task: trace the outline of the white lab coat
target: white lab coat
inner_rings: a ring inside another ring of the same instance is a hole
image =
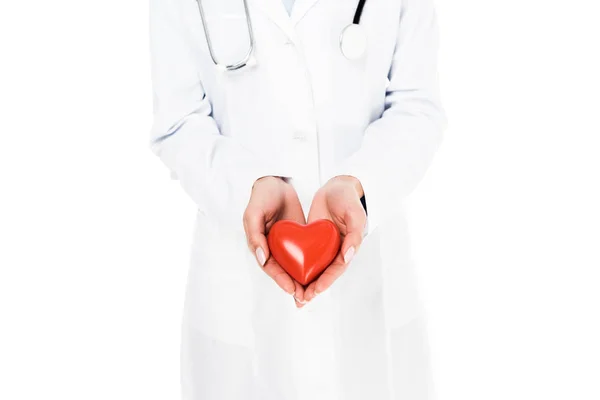
[[[440,142],[445,121],[438,97],[436,73],[437,34],[432,0],[367,0],[361,22],[368,35],[368,52],[366,58],[352,62],[343,57],[339,47],[340,32],[352,21],[358,1],[336,0],[296,0],[290,17],[280,0],[248,0],[256,42],[255,65],[236,72],[223,72],[213,65],[195,0],[151,0],[151,45],[155,114],[151,146],[197,205],[198,211],[183,324],[182,383],[184,400],[418,400],[432,398],[423,321],[409,250],[402,202],[422,178]],[[368,225],[364,242],[346,273],[327,291],[299,311],[291,298],[266,277],[247,248],[241,219],[255,179],[268,175],[290,177],[306,213],[316,190],[333,175],[355,175],[363,184],[368,208]],[[218,58],[230,63],[244,58],[249,42],[241,0],[204,0],[207,22]]]

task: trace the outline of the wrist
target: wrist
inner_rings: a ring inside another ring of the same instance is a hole
[[[260,183],[269,183],[282,184],[280,183],[286,184],[287,182],[283,177],[275,176],[263,176],[255,181],[253,187]]]
[[[284,194],[287,188],[288,184],[284,178],[276,176],[265,176],[260,178],[255,181],[252,187],[252,192],[255,192],[257,190],[267,191],[274,194],[279,192]]]
[[[359,198],[362,198],[364,195],[364,190],[360,181],[360,180],[353,176],[347,175],[341,175],[333,178],[331,179],[337,182],[338,182],[351,187],[355,190]]]

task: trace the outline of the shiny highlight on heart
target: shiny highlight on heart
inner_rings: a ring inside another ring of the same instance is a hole
[[[274,258],[290,276],[301,284],[305,286],[316,280],[321,273],[329,266],[339,252],[341,243],[339,231],[333,222],[326,220],[319,220],[306,225],[302,225],[292,221],[281,220],[274,224],[269,233],[268,238],[269,249]]]

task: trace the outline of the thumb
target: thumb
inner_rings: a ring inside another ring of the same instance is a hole
[[[364,229],[366,225],[366,217],[362,206],[351,213],[348,213],[345,219],[346,233],[341,246],[341,253],[344,259],[344,263],[347,264],[351,262],[362,243]]]
[[[249,248],[255,256],[259,265],[264,266],[269,256],[269,250],[267,240],[265,234],[265,220],[264,215],[261,211],[251,212],[247,211],[244,219],[244,225],[248,246]]]
[[[359,248],[362,242],[362,231],[360,234],[357,232],[353,232],[347,235],[346,235],[344,239],[342,244],[341,251],[345,265],[351,262]]]
[[[261,235],[252,239],[251,240],[251,250],[253,251],[258,263],[263,268],[265,264],[270,255],[267,241],[265,235]]]

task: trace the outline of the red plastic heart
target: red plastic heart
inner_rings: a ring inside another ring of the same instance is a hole
[[[341,241],[339,232],[335,224],[328,220],[319,220],[307,225],[302,225],[292,221],[282,220],[273,225],[268,236],[268,243],[271,254],[274,258],[291,277],[301,284],[305,286],[314,281],[332,262],[340,250]]]

